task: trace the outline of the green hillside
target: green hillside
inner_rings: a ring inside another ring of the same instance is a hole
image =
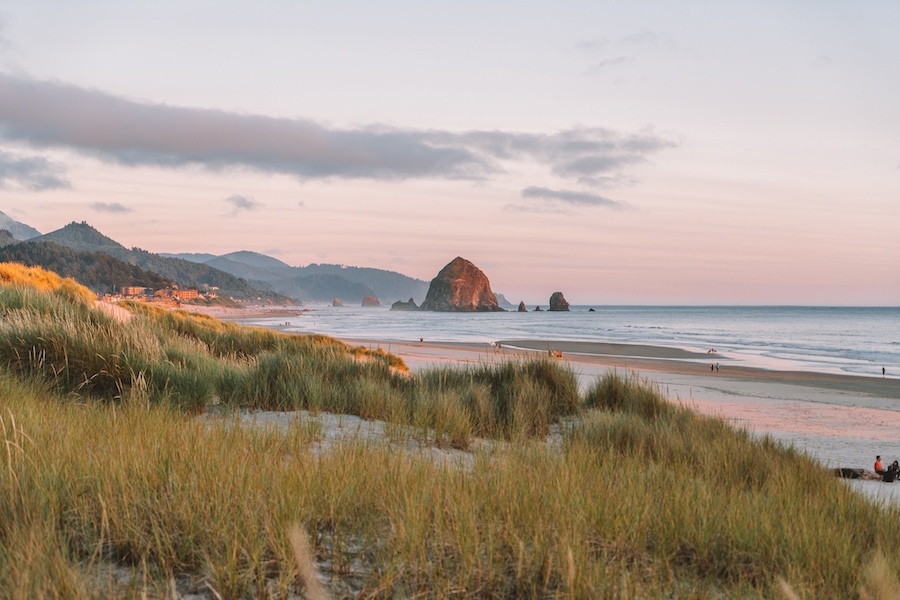
[[[0,229],[0,247],[18,243],[19,240],[16,239],[10,231],[4,229]]]
[[[294,304],[293,299],[274,291],[260,290],[252,286],[245,280],[207,265],[176,258],[169,258],[137,248],[129,249],[101,233],[86,223],[77,223],[73,222],[58,230],[30,240],[26,243],[35,243],[47,241],[77,250],[89,252],[101,252],[147,271],[168,279],[184,287],[201,287],[205,285],[218,288],[220,295],[248,301],[263,301],[274,304]]]
[[[169,287],[172,281],[155,273],[146,271],[137,266],[125,262],[102,252],[84,252],[65,247],[53,242],[34,242],[28,241],[0,247],[0,262],[14,262],[29,266],[39,266],[65,277],[70,277],[94,291],[101,293],[114,293],[122,286],[136,286],[157,289]]]

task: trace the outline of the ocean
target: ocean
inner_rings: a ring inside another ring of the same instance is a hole
[[[288,324],[288,331],[324,334],[346,339],[397,341],[462,342],[487,343],[493,341],[522,339],[625,343],[678,348],[703,353],[716,349],[715,358],[728,364],[778,370],[880,376],[884,367],[889,377],[900,377],[900,307],[798,307],[790,306],[758,307],[716,306],[710,307],[670,306],[572,306],[570,312],[480,313],[391,312],[388,308],[337,307],[312,305],[298,317],[250,320],[254,324],[268,326]]]

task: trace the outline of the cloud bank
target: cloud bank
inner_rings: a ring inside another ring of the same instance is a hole
[[[42,157],[17,155],[0,150],[0,188],[21,188],[33,191],[41,191],[57,189],[71,189],[71,184],[64,176],[65,166]]]
[[[459,132],[407,129],[377,125],[354,128],[333,128],[307,119],[287,119],[214,110],[142,103],[63,83],[38,81],[0,73],[0,137],[37,148],[67,148],[119,164],[175,168],[197,165],[209,169],[241,168],[295,176],[302,179],[343,178],[367,178],[379,180],[440,179],[487,180],[505,171],[504,163],[511,161],[536,161],[558,176],[575,178],[620,175],[624,168],[647,162],[648,156],[677,144],[649,130],[631,134],[595,127],[578,127],[547,134],[494,131]]]

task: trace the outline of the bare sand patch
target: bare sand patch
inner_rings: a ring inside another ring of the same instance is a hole
[[[115,303],[98,301],[94,301],[94,308],[99,310],[114,318],[120,322],[123,323],[130,321],[133,316],[131,312]]]

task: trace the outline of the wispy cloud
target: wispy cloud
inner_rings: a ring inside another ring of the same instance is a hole
[[[142,103],[62,83],[38,81],[0,74],[0,136],[37,147],[65,147],[123,165],[148,165],[169,168],[197,165],[210,169],[245,168],[297,176],[302,179],[342,178],[401,179],[458,179],[485,181],[504,171],[506,161],[536,161],[560,176],[595,176],[646,161],[648,155],[676,145],[674,141],[648,130],[631,135],[599,127],[577,127],[549,134],[496,131],[457,132],[395,128],[377,124],[350,129],[333,128],[307,119],[289,119]]]
[[[606,173],[612,173],[625,167],[646,162],[648,156],[664,149],[676,147],[678,143],[649,129],[635,134],[623,134],[614,130],[596,127],[576,127],[550,134],[535,134],[495,131],[478,131],[459,133],[446,133],[430,132],[424,135],[426,140],[442,143],[454,142],[497,161],[530,160],[546,165],[554,174],[566,177],[573,176],[594,176]]]
[[[636,181],[633,177],[622,174],[616,174],[609,176],[583,176],[578,178],[576,182],[580,185],[597,189],[605,189],[616,188],[634,185]]]
[[[627,56],[618,56],[613,58],[602,60],[591,65],[585,73],[589,75],[595,75],[611,67],[619,66],[633,62],[636,58]]]
[[[18,188],[34,191],[43,191],[57,189],[71,189],[71,184],[63,175],[66,170],[65,165],[37,156],[24,156],[7,152],[0,150],[0,187],[5,189]]]
[[[625,204],[594,193],[569,190],[555,190],[543,187],[531,186],[522,190],[521,195],[524,198],[547,200],[559,202],[574,206],[581,206],[602,207],[620,210],[626,206]]]
[[[255,210],[262,206],[262,204],[248,197],[241,195],[236,194],[226,197],[224,201],[232,206],[233,215],[241,211],[250,211]]]
[[[133,212],[133,209],[117,202],[110,203],[98,202],[94,202],[89,206],[94,210],[99,212],[116,213],[126,213]]]

